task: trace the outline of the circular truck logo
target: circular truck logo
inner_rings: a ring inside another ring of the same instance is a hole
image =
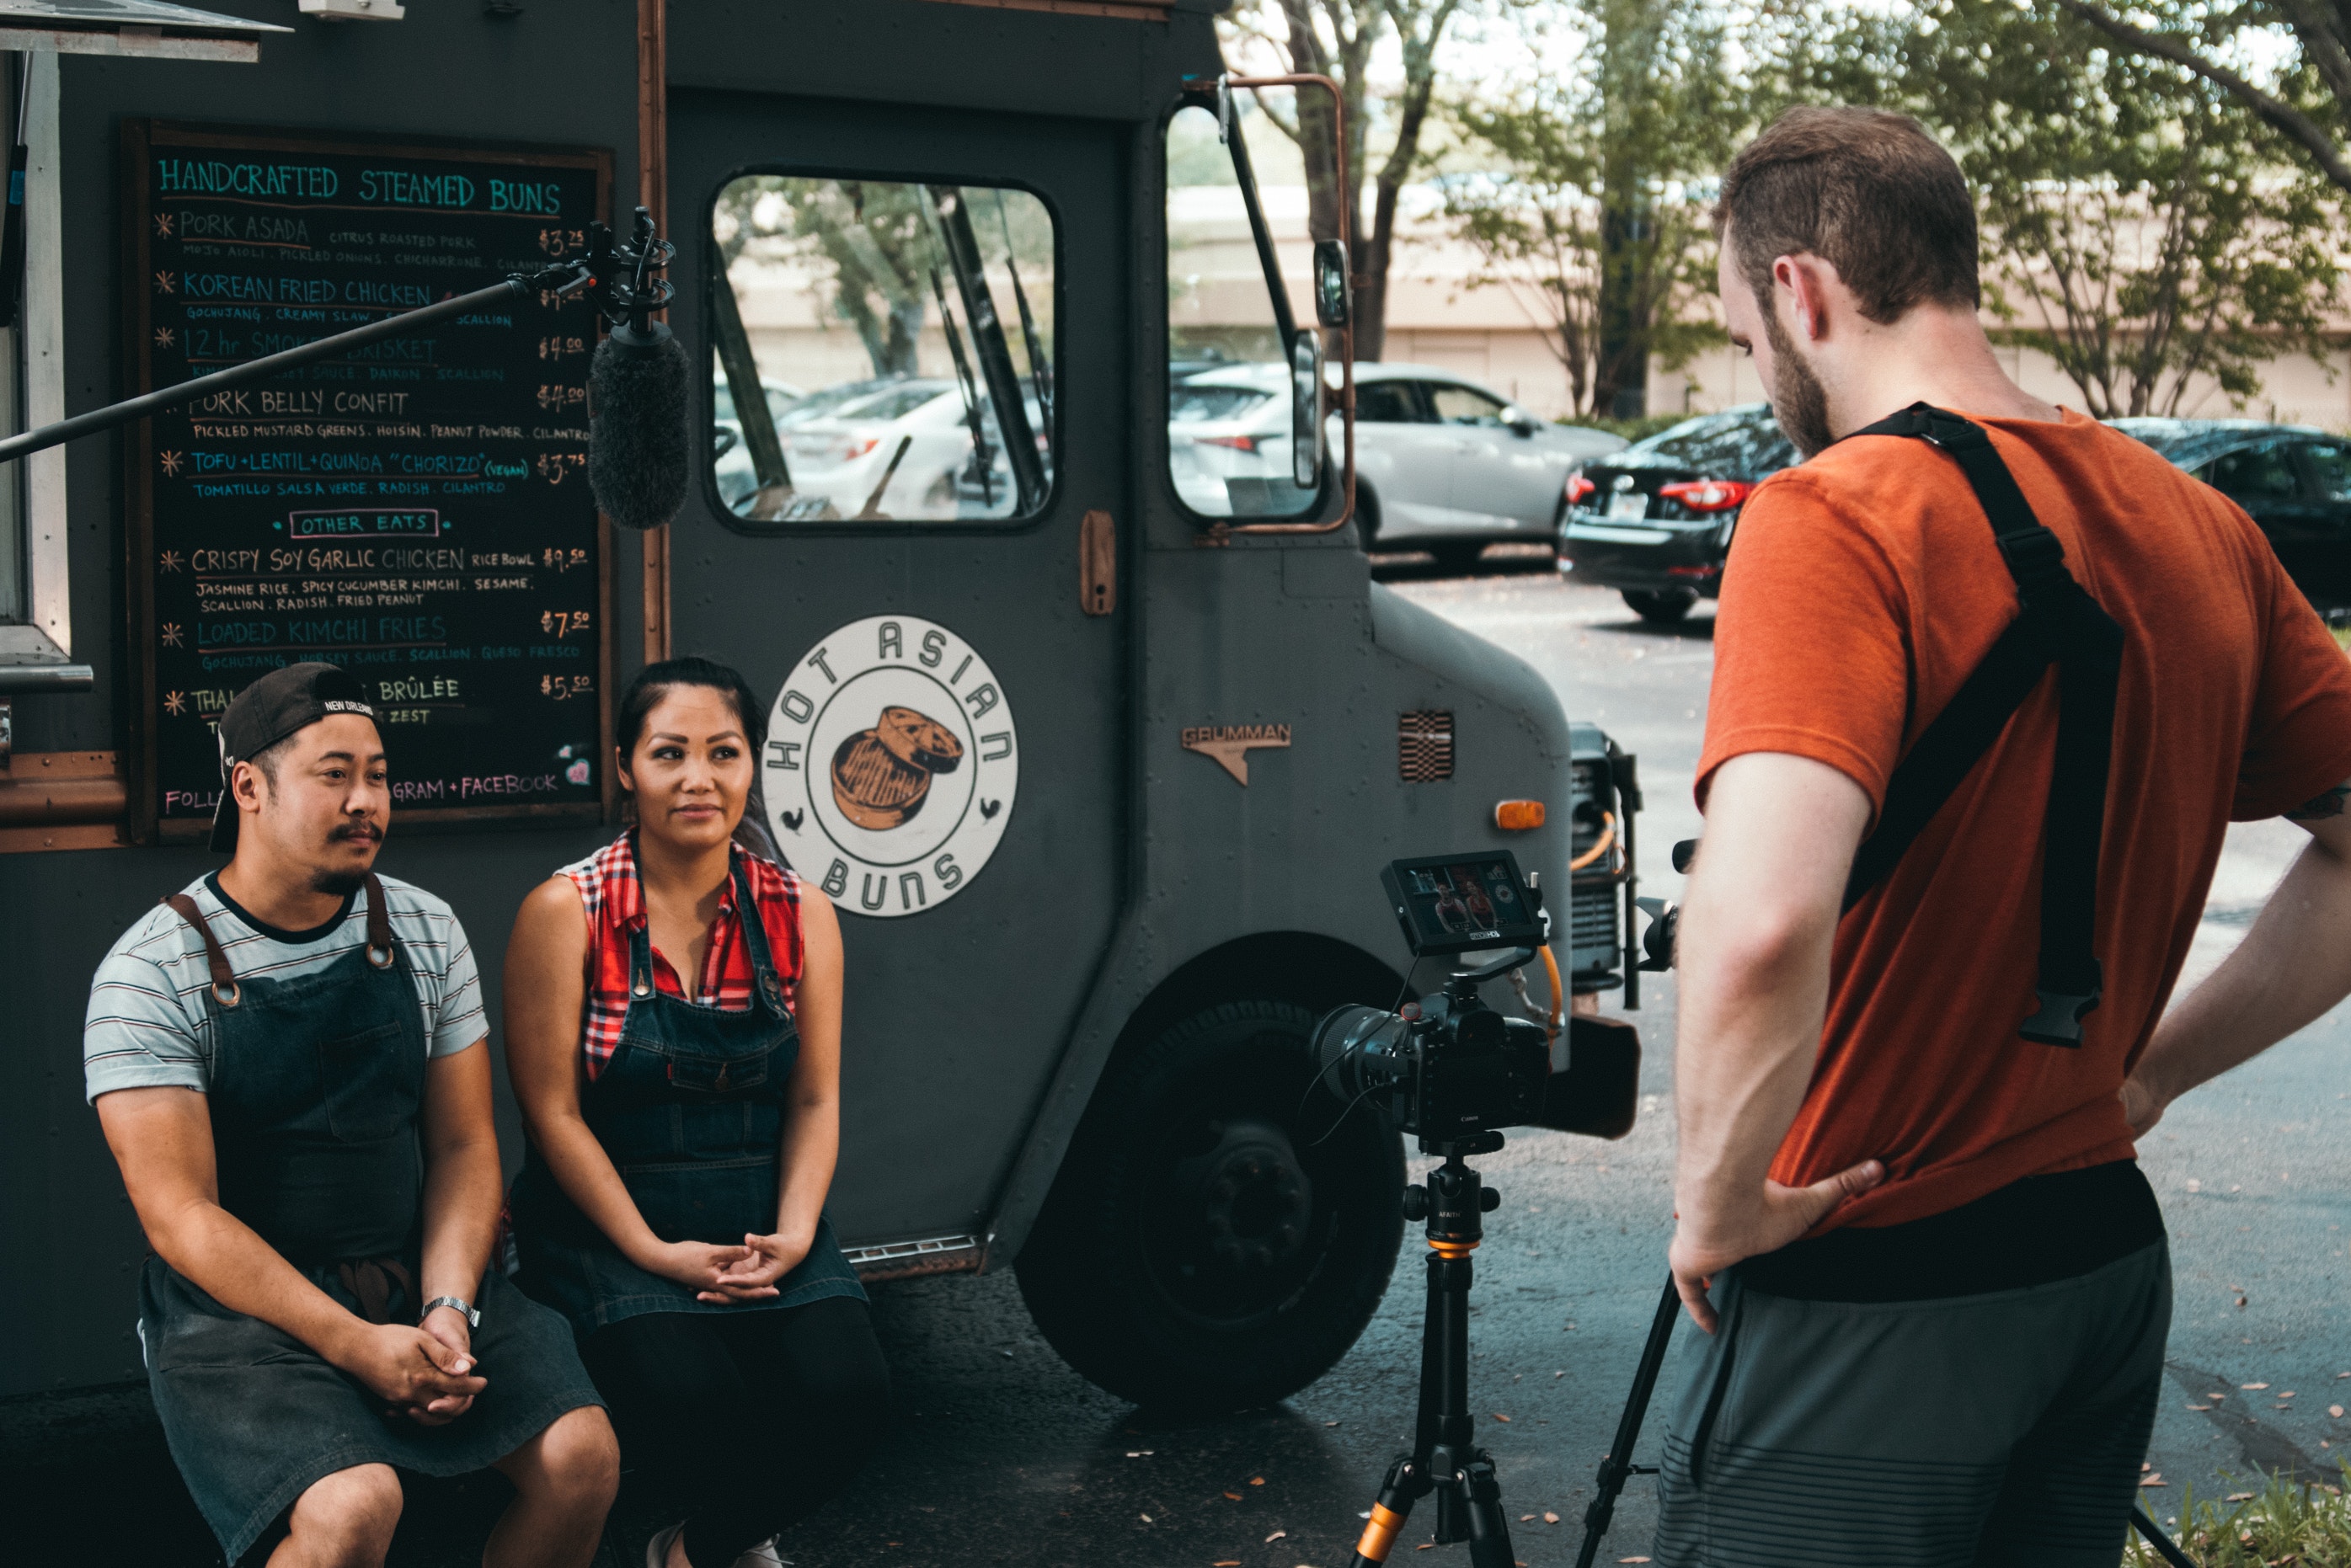
[[[910,616],[876,616],[847,624],[821,639],[795,665],[771,711],[763,775],[769,826],[792,864],[845,909],[882,919],[917,914],[951,898],[977,875],[1002,839],[1017,794],[1019,763],[1013,712],[991,669],[967,641],[945,627]]]

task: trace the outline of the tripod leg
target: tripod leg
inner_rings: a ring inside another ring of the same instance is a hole
[[[1429,1489],[1425,1471],[1410,1455],[1397,1459],[1387,1473],[1351,1563],[1351,1568],[1384,1563],[1410,1512],[1415,1501]]]
[[[1626,1480],[1636,1471],[1631,1458],[1681,1306],[1677,1288],[1669,1273],[1610,1451],[1601,1464],[1596,1481],[1596,1494],[1585,1515],[1585,1532],[1575,1568],[1592,1568],[1600,1544],[1613,1521],[1614,1508]]]
[[[2135,1505],[2132,1511],[2132,1524],[2161,1557],[2174,1568],[2196,1568],[2195,1563],[2161,1530],[2143,1509]]]
[[[1515,1562],[1494,1469],[1490,1459],[1481,1450],[1474,1452],[1464,1470],[1471,1568],[1514,1568]]]

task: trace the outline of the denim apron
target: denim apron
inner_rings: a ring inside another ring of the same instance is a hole
[[[581,1110],[648,1227],[663,1241],[740,1245],[745,1234],[771,1234],[777,1223],[783,1115],[799,1042],[745,867],[733,869],[736,909],[755,972],[749,1008],[727,1012],[668,994],[655,984],[648,922],[631,934],[630,1000],[614,1054],[583,1090]],[[775,1298],[725,1305],[698,1301],[693,1289],[636,1267],[565,1195],[534,1146],[514,1189],[512,1210],[522,1289],[563,1314],[581,1338],[619,1320],[651,1313],[739,1313],[800,1306],[828,1297],[866,1298],[824,1217],[806,1257],[778,1282]]]
[[[211,978],[204,999],[214,1046],[207,1097],[221,1205],[342,1306],[372,1322],[417,1322],[423,1187],[417,1127],[430,1045],[407,955],[394,938],[380,881],[366,881],[368,941],[319,971],[286,979],[237,978],[193,898],[166,899],[203,937]],[[477,1469],[511,1452],[570,1408],[601,1404],[559,1321],[492,1272],[471,1297],[483,1316],[471,1344],[488,1387],[459,1419],[436,1428],[386,1416],[381,1401],[299,1341],[264,1322],[230,1310],[152,1254],[141,1273],[140,1332],[152,1397],[173,1458],[229,1563],[235,1563],[312,1482],[337,1470],[377,1461],[444,1477]]]

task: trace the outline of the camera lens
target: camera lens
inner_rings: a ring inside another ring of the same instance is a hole
[[[1359,1003],[1333,1009],[1317,1026],[1311,1044],[1319,1080],[1326,1090],[1343,1099],[1352,1100],[1371,1090],[1392,1084],[1406,1071],[1403,1057],[1409,1033],[1409,1023],[1396,1013]]]

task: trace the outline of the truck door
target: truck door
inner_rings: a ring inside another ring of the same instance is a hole
[[[1106,947],[1121,897],[1123,615],[1099,568],[1081,604],[1081,528],[1092,528],[1096,567],[1131,518],[1125,265],[1129,233],[1120,128],[991,113],[684,90],[672,98],[669,175],[679,297],[672,317],[696,358],[705,469],[672,544],[673,649],[734,662],[774,704],[761,775],[767,819],[785,858],[841,910],[846,958],[843,1147],[831,1211],[846,1245],[957,1239],[982,1225]]]

